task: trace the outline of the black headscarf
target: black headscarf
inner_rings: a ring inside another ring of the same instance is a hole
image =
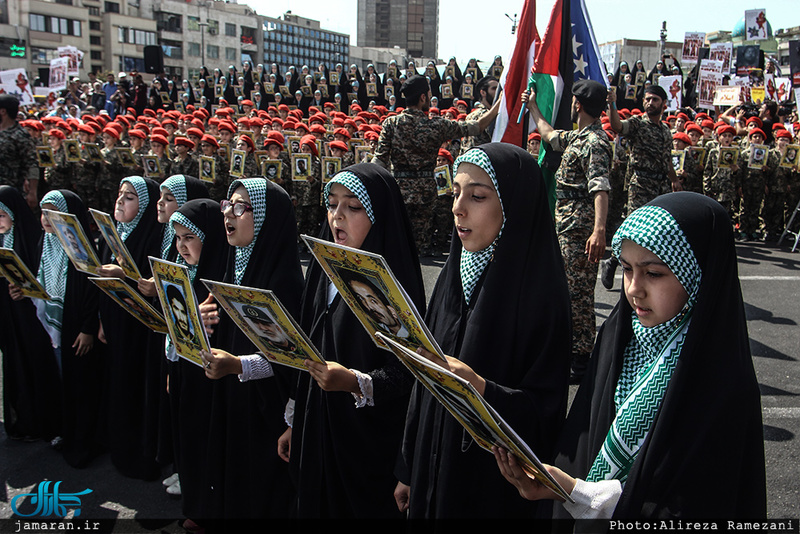
[[[682,192],[660,196],[648,204],[661,207],[671,214],[684,233],[703,273],[691,321],[684,344],[658,413],[634,462],[614,513],[617,518],[766,518],[766,487],[760,395],[751,357],[731,222],[724,208],[712,199],[696,193]],[[559,446],[557,465],[573,476],[584,478],[598,453],[615,416],[614,396],[623,361],[623,353],[632,336],[632,308],[623,294],[600,331],[588,372],[572,405]],[[703,473],[703,484],[696,484],[697,473]]]
[[[473,149],[483,151],[494,169],[506,221],[490,262],[485,268],[467,306],[464,296],[460,268],[462,246],[457,234],[453,234],[450,255],[438,279],[429,304],[426,322],[445,354],[460,358],[486,380],[484,397],[544,462],[553,456],[554,441],[566,411],[570,347],[570,303],[562,259],[547,202],[544,183],[535,158],[517,146],[492,142]],[[519,503],[518,492],[496,477],[496,464],[491,454],[479,448],[457,421],[428,393],[412,395],[403,453],[410,473],[399,472],[401,482],[411,482],[411,517],[505,517],[528,516],[535,510],[529,503]],[[478,490],[473,482],[477,476],[482,481]]]
[[[11,211],[10,215],[15,223],[12,229],[13,235],[13,247],[9,247],[9,237],[4,237],[3,241],[5,248],[13,248],[22,261],[31,271],[35,275],[38,269],[40,252],[39,245],[42,235],[41,225],[23,197],[15,188],[4,184],[0,188],[0,202]]]
[[[307,373],[301,374],[296,395],[297,400],[292,437],[293,443],[290,469],[298,484],[300,517],[400,517],[392,496],[396,480],[393,471],[401,443],[408,399],[414,379],[392,353],[377,347],[341,297],[337,295],[329,307],[327,303],[329,280],[318,263],[313,261],[306,278],[301,324],[325,359],[371,375],[373,379],[375,405],[355,410],[353,396],[340,392],[324,393]],[[390,173],[378,165],[368,163],[351,166],[342,171],[354,174],[363,184],[371,203],[374,222],[360,248],[383,256],[419,311],[424,314],[425,292],[413,235],[399,188]],[[333,241],[329,224],[323,224],[319,238]],[[372,444],[367,450],[359,445],[367,441]],[[357,490],[365,487],[372,487],[368,493]],[[321,472],[329,473],[322,482]],[[324,498],[311,496],[323,494]]]

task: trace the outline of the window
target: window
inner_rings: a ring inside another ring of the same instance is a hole
[[[90,56],[92,60],[101,60],[103,59],[102,55],[102,51],[94,51],[94,50],[90,52]]]
[[[155,45],[157,40],[155,31],[153,32],[131,28],[118,27],[119,42],[141,45],[146,46],[151,45]]]
[[[105,12],[110,13],[120,13],[120,8],[119,3],[106,1],[104,5],[105,11]]]
[[[89,29],[93,31],[101,31],[101,23],[97,21],[89,21]]]
[[[235,61],[237,56],[237,50],[234,48],[226,47],[226,60],[233,61]]]
[[[226,23],[225,26],[225,35],[228,36],[236,36],[236,24]]]
[[[102,45],[102,40],[100,36],[96,36],[92,35],[91,37],[90,35],[90,44],[93,45]]]
[[[208,26],[208,30],[209,34],[214,35],[218,34],[219,32],[219,21],[215,20],[209,20],[211,19],[207,20]]]
[[[201,47],[200,43],[193,42],[189,42],[187,48],[187,55],[197,57],[201,56]]]
[[[218,59],[219,57],[219,46],[209,44],[208,46],[207,44],[207,49],[206,54],[208,58],[213,59]]]
[[[187,19],[187,29],[191,31],[199,31],[200,29],[200,21],[199,17],[188,16]]]
[[[64,18],[47,16],[30,13],[29,16],[30,29],[32,30],[64,35],[81,36],[82,34],[81,21]]]
[[[39,15],[31,13],[29,16],[30,30],[43,32],[47,31],[45,22],[45,18],[43,15]]]
[[[99,7],[89,7],[88,10],[90,16],[100,16],[100,11]]]

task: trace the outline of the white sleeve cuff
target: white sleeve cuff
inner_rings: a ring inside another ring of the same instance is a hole
[[[258,354],[253,354],[251,355],[241,356],[240,359],[242,366],[242,373],[238,376],[240,381],[243,382],[271,377],[275,374],[270,363],[270,362],[260,355]]]
[[[284,414],[284,419],[286,423],[289,427],[293,427],[293,422],[295,407],[295,400],[291,398],[287,401]]]
[[[576,484],[570,495],[576,503],[563,502],[563,507],[576,519],[610,519],[622,493],[622,487],[620,481],[615,479],[596,482],[589,482],[576,478]]]
[[[367,406],[374,406],[373,387],[372,377],[359,371],[354,369],[349,369],[356,375],[361,393],[360,395],[354,393],[352,394],[356,400],[356,408],[361,408]]]

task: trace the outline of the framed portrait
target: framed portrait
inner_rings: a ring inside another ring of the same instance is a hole
[[[69,162],[80,162],[81,158],[80,144],[79,141],[72,139],[68,139],[63,142],[66,159]]]
[[[342,163],[342,158],[336,157],[323,157],[321,162],[322,168],[322,184],[328,183],[334,176],[340,172]]]
[[[492,67],[491,72],[492,76],[493,76],[499,79],[501,76],[503,72],[504,68],[503,66],[496,65]]]
[[[258,71],[254,70],[252,70],[251,73],[251,79],[253,83],[258,83],[259,81],[259,75]]]
[[[193,91],[195,100],[199,101],[202,96],[203,96],[202,91],[198,88],[193,88]]]
[[[679,171],[684,169],[685,155],[686,155],[684,150],[671,150],[671,159],[673,167],[675,171]]]
[[[445,67],[443,78],[447,79],[447,75],[448,76],[452,77],[455,81],[456,77],[455,68],[456,67],[449,65]]]
[[[203,279],[202,281],[220,305],[242,331],[253,343],[262,355],[272,362],[307,371],[303,361],[308,359],[321,363],[325,363],[319,352],[272,291],[232,285]]]
[[[441,84],[441,94],[443,99],[448,99],[453,98],[453,90],[452,85],[451,83]]]
[[[229,174],[233,177],[240,178],[244,176],[244,171],[245,159],[247,154],[245,151],[233,149],[231,150],[230,163]]]
[[[368,163],[372,161],[372,157],[373,155],[371,146],[365,145],[360,145],[355,147],[354,151],[356,163]]]
[[[785,152],[780,161],[779,166],[785,168],[797,168],[800,158],[798,157],[800,154],[800,145],[787,145]]]
[[[133,153],[132,149],[129,147],[119,147],[115,148],[122,164],[126,167],[133,168],[137,166]]]
[[[319,84],[320,81],[323,75],[323,73],[319,71],[314,71],[313,74],[313,79],[315,84]]]
[[[165,92],[161,92],[159,93],[161,100],[162,104],[170,105],[171,101],[169,93]]]
[[[413,351],[418,347],[422,347],[443,359],[443,353],[425,325],[422,317],[397,280],[382,256],[302,235],[303,239],[315,258],[377,346],[387,349],[385,343],[376,336],[376,332],[381,332],[390,338]],[[378,306],[368,306],[367,302],[381,304]]]
[[[283,98],[290,98],[293,96],[288,87],[289,86],[282,85],[280,86],[279,87],[279,91]]]
[[[4,276],[10,284],[14,285],[20,289],[25,296],[38,299],[50,300],[50,296],[13,249],[5,248],[0,248],[0,275]]]
[[[720,168],[729,169],[738,162],[738,157],[739,149],[736,147],[720,147],[718,166]]]
[[[54,167],[55,165],[53,153],[52,149],[48,146],[43,147],[39,145],[36,149],[37,161],[39,167]]]
[[[72,214],[43,209],[42,211],[73,266],[79,271],[97,276],[101,264],[92,243],[88,238],[76,216]]]
[[[641,71],[637,72],[635,77],[634,84],[635,86],[640,87],[644,85],[646,80],[646,74],[644,71]]]
[[[332,85],[338,85],[340,81],[340,74],[336,71],[333,71],[329,72],[329,83]]]
[[[446,195],[452,193],[452,177],[450,168],[447,164],[434,168],[434,178],[437,188],[437,195],[440,196]]]
[[[436,70],[435,66],[429,65],[427,65],[425,71],[425,75],[430,78],[433,79],[436,75]]]
[[[465,75],[467,74],[471,74],[473,82],[477,82],[478,80],[478,69],[474,67],[469,68],[465,69]]]
[[[168,328],[170,341],[177,355],[203,368],[203,363],[199,353],[202,350],[210,351],[210,347],[206,332],[201,320],[197,298],[194,291],[187,267],[153,257],[149,257],[157,292]]]
[[[243,87],[240,85],[233,85],[234,93],[234,94],[238,99],[238,97],[242,97],[244,96],[243,91]]]
[[[276,182],[277,180],[282,178],[282,161],[278,159],[273,159],[265,158],[260,161],[261,175],[273,182]]]
[[[397,79],[398,75],[397,68],[393,66],[389,66],[387,70],[385,78]]]
[[[474,85],[472,84],[466,84],[462,85],[462,98],[468,99],[472,99],[473,97]]]
[[[329,98],[329,86],[326,84],[320,84],[319,86],[318,84],[318,89],[320,92],[322,97],[325,98]]]
[[[394,96],[394,87],[392,86],[385,86],[384,89],[384,96],[387,101],[389,100],[391,96]]]
[[[200,179],[205,182],[211,183],[215,183],[216,171],[216,162],[215,158],[207,156],[201,156],[199,159],[200,175]]]
[[[220,145],[220,150],[224,152],[224,156],[226,161],[230,161],[231,157],[231,153],[232,149],[230,144],[228,143],[224,143],[218,140],[218,141]]]
[[[115,223],[109,214],[90,208],[90,212],[98,227],[103,237],[113,254],[116,262],[123,270],[126,276],[137,281],[142,277],[128,250],[117,231]]]
[[[313,96],[313,88],[308,85],[304,85],[300,87],[301,94],[302,92],[303,97],[309,97],[309,98]]]
[[[271,82],[267,82],[263,84],[263,90],[265,94],[270,95],[274,95],[275,93],[275,84]]]
[[[209,87],[214,87],[215,85],[213,77],[210,76],[206,78],[206,86]]]
[[[286,141],[287,141],[286,145],[289,150],[290,154],[300,153],[300,143],[301,137],[292,135],[286,137]]]
[[[83,150],[84,158],[91,162],[97,163],[103,161],[102,153],[100,147],[93,143],[87,143],[82,146]]]
[[[218,84],[214,85],[214,94],[215,98],[222,98],[224,93],[224,89],[222,84]]]
[[[300,181],[304,182],[309,180],[311,176],[311,166],[312,162],[311,158],[311,154],[303,153],[292,153],[292,181]]]
[[[366,85],[367,95],[368,97],[373,98],[378,97],[377,83],[372,82],[368,82]]]
[[[635,100],[636,98],[636,93],[637,89],[636,86],[632,85],[626,85],[625,90],[624,99],[629,100]]]
[[[163,316],[135,290],[120,279],[116,278],[94,277],[88,279],[119,305],[148,328],[155,332],[166,334],[168,333],[168,328]]]
[[[357,93],[347,93],[347,98],[348,102],[353,103],[358,103],[358,97]]]
[[[158,156],[152,155],[143,155],[142,158],[142,165],[144,169],[144,176],[152,178],[160,177],[162,173],[160,162]]]
[[[186,111],[184,102],[182,100],[178,100],[174,105],[175,109],[181,112],[181,113],[185,113]]]
[[[705,167],[705,164],[708,151],[707,148],[703,147],[696,146],[692,146],[690,149],[696,161],[697,165]]]
[[[748,162],[748,168],[755,169],[762,169],[766,163],[769,147],[766,145],[751,144],[750,147]]]
[[[455,418],[470,434],[479,446],[491,453],[492,446],[499,444],[517,458],[524,471],[565,500],[574,502],[561,485],[549,474],[544,465],[530,448],[486,400],[477,391],[471,384],[448,370],[425,358],[382,332],[375,334],[385,344],[414,376]]]

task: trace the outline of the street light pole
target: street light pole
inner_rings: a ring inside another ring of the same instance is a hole
[[[205,64],[205,42],[204,44],[205,38],[205,34],[206,30],[205,28],[209,25],[207,21],[205,22],[198,22],[201,29],[201,54],[202,62],[201,69]]]

